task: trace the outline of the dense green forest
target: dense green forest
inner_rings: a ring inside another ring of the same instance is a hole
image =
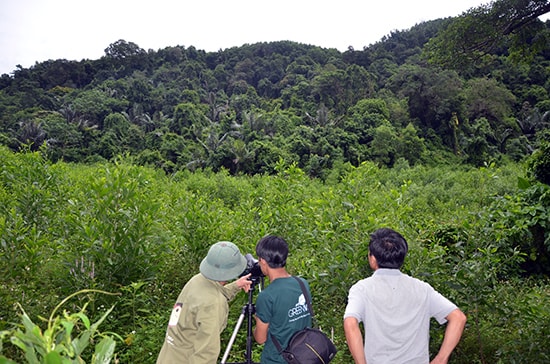
[[[248,44],[211,53],[180,45],[147,51],[130,41],[119,40],[107,46],[104,56],[96,60],[49,60],[0,76],[0,363],[82,363],[154,363],[163,340],[169,313],[182,286],[194,274],[210,245],[219,240],[233,240],[244,253],[253,252],[256,242],[267,233],[280,234],[290,243],[289,272],[306,277],[311,284],[316,315],[321,327],[332,334],[339,351],[333,363],[351,364],[341,324],[349,286],[371,273],[366,263],[366,242],[373,229],[386,226],[400,231],[412,245],[403,270],[424,280],[457,303],[469,317],[465,333],[450,362],[455,364],[532,363],[550,362],[550,138],[550,22],[537,19],[550,11],[549,0],[498,0],[451,18],[423,22],[407,30],[394,31],[373,45],[344,52],[290,41]],[[223,338],[224,349],[246,298],[244,294],[232,302],[228,327]],[[246,341],[244,327],[231,352],[230,362],[242,362]],[[431,352],[439,346],[445,328],[434,324],[431,333]],[[262,347],[255,345],[253,355],[257,361]]]
[[[510,39],[474,58],[455,52],[452,59],[462,59],[460,64],[446,62],[445,52],[465,48],[447,39],[458,19],[441,19],[422,23],[404,31],[394,31],[378,42],[361,50],[350,49],[345,52],[286,41],[245,45],[216,52],[205,52],[193,47],[176,46],[146,51],[131,41],[119,40],[106,47],[104,56],[97,60],[70,61],[61,59],[38,62],[28,69],[18,67],[11,75],[3,74],[0,80],[0,142],[14,150],[43,150],[52,161],[85,162],[108,160],[123,154],[131,155],[137,164],[158,166],[168,172],[209,168],[215,171],[226,169],[232,174],[274,173],[279,159],[295,163],[310,176],[324,178],[330,169],[346,163],[356,166],[367,160],[391,167],[401,158],[411,165],[419,163],[466,163],[477,166],[504,158],[519,161],[537,148],[536,132],[548,127],[550,106],[550,21],[544,23],[536,18],[522,35],[522,48],[516,50],[518,40]]]

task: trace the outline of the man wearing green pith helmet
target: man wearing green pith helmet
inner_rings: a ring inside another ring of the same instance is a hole
[[[240,252],[237,246],[231,242],[221,241],[211,246],[207,255],[200,264],[200,272],[193,277],[186,283],[176,301],[171,313],[164,343],[157,359],[157,364],[213,364],[217,362],[220,351],[220,335],[226,326],[229,309],[228,302],[233,299],[241,289],[248,293],[252,282],[248,279],[250,274],[241,277],[232,283],[227,283],[243,273],[247,265],[246,259]]]

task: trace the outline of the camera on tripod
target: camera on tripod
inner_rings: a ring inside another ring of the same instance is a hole
[[[250,273],[251,275],[249,279],[250,280],[252,281],[252,285],[253,285],[261,281],[264,276],[265,278],[265,276],[261,270],[258,260],[253,257],[252,254],[249,253],[245,255],[245,257],[247,262],[247,266],[243,272],[239,277],[245,276],[246,275]]]
[[[253,292],[256,285],[260,282],[260,289],[263,289],[263,279],[265,276],[262,272],[257,259],[256,259],[250,254],[246,254],[245,257],[247,264],[245,270],[238,276],[241,277],[251,274],[248,280],[252,281],[248,294],[248,303],[244,305],[226,350],[222,359],[221,364],[259,364],[252,361],[252,317],[255,310],[253,302]],[[238,363],[227,363],[226,361],[239,329],[245,317],[247,320],[247,339],[246,358],[246,362]]]

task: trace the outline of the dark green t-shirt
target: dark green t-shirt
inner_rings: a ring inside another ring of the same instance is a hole
[[[263,291],[258,294],[255,307],[257,317],[263,322],[269,324],[267,339],[262,353],[261,360],[261,364],[284,364],[286,363],[271,340],[271,335],[275,336],[282,348],[286,348],[290,339],[294,333],[306,327],[311,327],[311,315],[308,309],[306,301],[299,284],[293,276],[286,278],[279,278],[270,283]],[[309,297],[311,297],[309,285],[304,279],[300,278],[304,283]]]

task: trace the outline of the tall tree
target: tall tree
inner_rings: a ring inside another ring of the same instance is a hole
[[[516,99],[512,92],[495,80],[490,78],[474,78],[467,81],[462,94],[464,98],[466,106],[466,114],[469,119],[473,120],[482,117],[487,118],[491,124],[495,126],[499,123],[502,123],[506,117],[510,117]]]
[[[105,55],[110,58],[118,59],[122,59],[133,56],[145,54],[146,52],[136,44],[132,42],[127,42],[121,39],[109,45],[105,50]]]
[[[425,49],[429,58],[432,62],[457,69],[461,69],[473,61],[480,61],[482,57],[503,47],[508,48],[510,54],[514,55],[519,51],[523,56],[536,54],[539,50],[547,48],[550,36],[548,31],[544,32],[544,25],[538,18],[550,11],[550,0],[496,0],[491,3],[472,8],[458,17],[449,20],[447,27],[436,36],[429,41]]]
[[[461,118],[463,105],[461,92],[463,87],[463,81],[456,72],[448,70],[443,71],[436,68],[405,64],[399,68],[398,72],[389,79],[387,86],[392,91],[400,98],[408,101],[408,110],[411,118],[417,118],[421,129],[432,129],[441,136],[448,146],[452,146],[451,138],[452,132],[448,123],[454,111]]]

